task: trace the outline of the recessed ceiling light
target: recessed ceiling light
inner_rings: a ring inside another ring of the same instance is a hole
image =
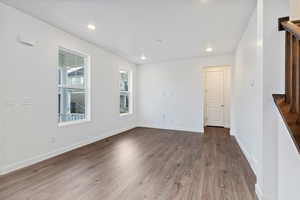
[[[92,24],[89,24],[88,27],[88,29],[93,30],[97,29],[96,28],[96,26]]]
[[[209,47],[207,49],[206,47],[206,52],[212,52],[213,50],[213,48]]]
[[[146,60],[147,58],[144,54],[139,58],[142,60]]]

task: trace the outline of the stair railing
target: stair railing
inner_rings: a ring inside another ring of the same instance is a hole
[[[279,31],[285,31],[285,94],[282,95],[276,94],[273,95],[276,104],[284,120],[292,138],[300,154],[300,21],[290,21],[289,17],[279,18]]]

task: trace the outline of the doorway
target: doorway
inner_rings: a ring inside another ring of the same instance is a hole
[[[204,70],[204,126],[209,126],[230,128],[230,79],[231,71],[229,66],[221,66],[219,67],[206,67]]]

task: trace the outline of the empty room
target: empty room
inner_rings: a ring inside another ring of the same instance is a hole
[[[126,0],[0,0],[0,54],[1,62],[0,87],[0,200],[299,200],[300,166],[300,0]]]

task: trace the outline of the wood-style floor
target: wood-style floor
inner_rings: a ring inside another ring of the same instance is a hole
[[[234,138],[229,136],[227,129],[217,128],[206,128],[204,135],[193,133],[143,128],[137,128],[127,132],[73,151],[10,174],[0,177],[0,200],[7,200],[252,200],[256,199],[254,192],[255,177],[250,168]]]

